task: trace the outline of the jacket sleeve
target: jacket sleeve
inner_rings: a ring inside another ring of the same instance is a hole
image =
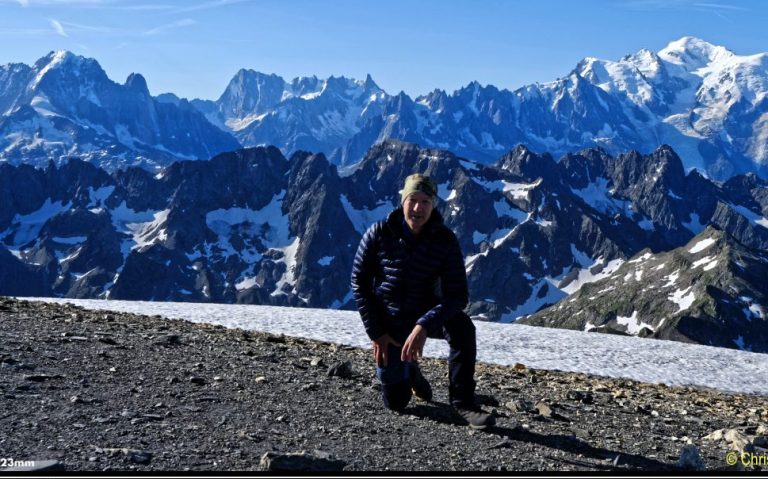
[[[425,327],[430,336],[437,335],[441,332],[443,325],[447,319],[462,311],[468,305],[468,288],[463,256],[457,239],[453,232],[449,232],[447,240],[447,250],[443,269],[440,278],[439,285],[441,296],[441,302],[424,314],[416,323]]]
[[[381,231],[382,225],[377,223],[370,227],[362,237],[354,259],[351,278],[351,288],[366,332],[371,340],[378,338],[386,333],[384,325],[383,308],[380,301],[375,294],[375,278],[377,255],[376,247],[377,238]]]

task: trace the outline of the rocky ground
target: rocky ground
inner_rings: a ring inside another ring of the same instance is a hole
[[[81,308],[0,298],[0,457],[15,461],[55,461],[60,469],[82,471],[138,470],[221,471],[305,468],[358,471],[417,470],[545,471],[601,471],[702,469],[713,470],[760,469],[741,464],[741,459],[766,466],[768,398],[655,385],[578,374],[479,364],[477,371],[479,397],[497,416],[497,426],[478,432],[462,425],[446,403],[447,369],[444,360],[423,359],[422,366],[436,393],[435,403],[413,402],[404,414],[392,414],[381,407],[370,351],[299,339],[129,314],[86,311]],[[738,451],[738,464],[727,466],[728,451]]]

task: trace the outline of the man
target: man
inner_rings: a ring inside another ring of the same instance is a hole
[[[391,212],[386,220],[375,223],[364,233],[354,260],[352,275],[352,288],[365,329],[372,341],[377,375],[381,382],[383,402],[387,408],[402,412],[414,394],[422,400],[431,401],[432,395],[431,387],[421,373],[416,361],[422,354],[427,337],[446,339],[450,347],[449,360],[449,398],[454,409],[473,428],[481,429],[493,423],[493,417],[479,408],[474,400],[476,349],[475,328],[471,320],[463,311],[468,301],[468,288],[462,253],[455,235],[443,222],[442,216],[434,209],[438,197],[435,182],[425,175],[415,174],[407,177],[401,193],[401,207]]]

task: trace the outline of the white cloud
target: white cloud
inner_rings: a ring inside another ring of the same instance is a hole
[[[68,37],[68,35],[60,22],[54,19],[50,19],[49,21],[55,32],[59,35],[64,37]]]
[[[196,21],[188,18],[184,19],[173,22],[166,24],[144,31],[142,35],[155,35],[169,31],[174,29],[186,27],[191,26],[197,24]]]
[[[730,5],[721,3],[694,3],[693,6],[696,7],[717,9],[732,10],[747,11],[751,11],[748,8],[734,5]]]

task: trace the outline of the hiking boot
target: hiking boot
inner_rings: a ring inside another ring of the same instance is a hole
[[[454,409],[457,413],[471,428],[480,430],[484,429],[488,426],[491,426],[495,424],[495,419],[491,414],[484,411],[477,406],[472,406],[470,407],[454,405]]]
[[[410,366],[410,372],[412,389],[414,396],[423,401],[427,402],[431,402],[433,395],[431,386],[421,372],[417,362],[412,362]]]

